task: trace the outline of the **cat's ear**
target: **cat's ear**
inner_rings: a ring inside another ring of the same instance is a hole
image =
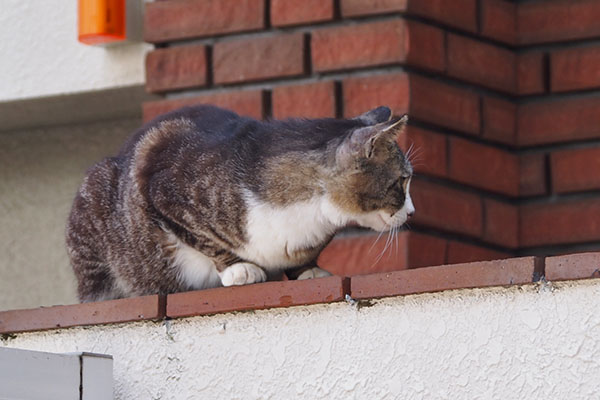
[[[386,122],[390,120],[392,116],[391,110],[385,106],[380,106],[372,110],[366,112],[354,118],[355,120],[359,120],[365,124],[365,125],[370,126],[377,124]]]
[[[378,148],[386,148],[386,144],[397,141],[398,136],[402,131],[408,120],[408,115],[391,119],[389,121],[365,127],[359,128],[354,131],[347,137],[346,137],[337,150],[336,157],[337,161],[343,166],[348,167],[354,164],[357,159],[369,159],[375,156]]]

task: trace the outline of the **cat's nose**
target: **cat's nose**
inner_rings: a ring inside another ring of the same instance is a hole
[[[411,218],[414,214],[415,212],[413,209],[411,212],[410,210],[407,214],[407,218]]]

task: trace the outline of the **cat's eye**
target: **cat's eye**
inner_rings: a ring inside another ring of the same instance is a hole
[[[405,192],[407,192],[408,184],[410,183],[411,177],[409,176],[410,177],[403,178],[402,186]]]
[[[388,190],[390,190],[395,187],[399,184],[401,184],[404,188],[405,184],[405,178],[404,178],[401,176],[400,176],[388,186]]]

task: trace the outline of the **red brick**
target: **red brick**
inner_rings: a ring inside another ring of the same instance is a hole
[[[448,246],[448,258],[447,263],[452,264],[469,262],[497,260],[506,259],[512,257],[512,254],[501,252],[483,247],[478,246],[455,241],[449,241]]]
[[[407,232],[402,232],[392,240],[391,233],[385,232],[380,237],[379,233],[370,233],[361,235],[343,236],[335,238],[323,251],[318,258],[317,264],[322,268],[336,275],[349,276],[379,272],[407,269]]]
[[[516,86],[515,71],[515,65],[516,59],[513,52],[499,47],[461,36],[452,34],[448,34],[448,59],[447,70],[449,75],[484,86],[507,92],[514,92]]]
[[[435,27],[414,21],[407,21],[406,24],[408,35],[408,39],[405,44],[407,46],[406,51],[406,63],[412,65],[435,71],[443,72],[446,67],[445,41],[443,31]]]
[[[486,222],[484,226],[484,230],[483,239],[488,242],[500,245],[507,248],[517,249],[518,245],[518,221],[519,217],[518,212],[518,206],[490,199],[484,199],[485,217]]]
[[[249,285],[192,291],[168,295],[167,302],[167,317],[183,317],[199,315],[207,315],[228,312],[292,306],[342,301],[348,291],[348,282],[343,278],[335,276],[325,278],[262,283]]]
[[[516,145],[516,126],[517,106],[512,102],[496,98],[489,97],[485,97],[483,103],[483,116],[484,120],[483,129],[483,137],[490,140],[512,145]]]
[[[363,0],[341,0],[340,3],[342,16],[347,17],[395,12],[404,11],[406,8],[408,0],[371,0],[367,2]]]
[[[271,18],[271,22],[273,26],[283,26],[303,24],[331,20],[334,15],[333,0],[304,0],[300,2],[296,1],[282,0],[271,0],[271,8],[270,12]]]
[[[594,253],[589,253],[573,254],[555,257],[546,258],[545,263],[545,276],[547,280],[552,281],[570,280],[596,278],[600,278],[600,253],[596,252]]]
[[[409,158],[416,173],[443,177],[447,176],[447,161],[446,156],[447,152],[446,139],[445,135],[434,133],[432,131],[426,130],[409,125],[399,139],[401,148],[406,152],[412,146]]]
[[[64,305],[31,309],[6,311],[0,312],[0,333],[7,333],[44,330],[77,326],[127,322],[141,320],[162,319],[165,315],[165,296],[152,295],[142,297],[69,305]]]
[[[272,97],[273,117],[279,119],[291,117],[320,118],[331,117],[335,117],[335,93],[333,81],[327,81],[308,84],[281,86],[275,87],[272,92]]]
[[[551,91],[558,92],[572,90],[597,88],[600,87],[600,46],[580,48],[582,47],[564,49],[553,52],[550,56],[551,64],[550,68],[551,74]]]
[[[480,128],[479,99],[477,95],[471,92],[415,75],[408,76],[402,72],[393,74],[375,75],[366,77],[348,78],[343,81],[344,114],[347,118],[354,116],[380,105],[387,105],[397,114],[408,112],[412,117],[466,132],[478,134]],[[410,96],[408,91],[410,86]]]
[[[439,82],[411,74],[410,79],[410,115],[415,118],[430,122],[435,124],[473,134],[479,134],[480,128],[479,97],[474,93]]]
[[[600,203],[600,198],[578,199],[551,204],[530,204],[522,205],[520,211],[520,243],[522,247],[589,242],[600,240]]]
[[[408,268],[415,268],[445,264],[446,262],[447,241],[444,239],[429,235],[413,232],[408,232]]]
[[[516,16],[516,11],[517,5],[511,2],[500,0],[483,0],[481,3],[481,35],[495,39],[510,44],[516,44],[517,39]]]
[[[544,77],[544,54],[540,52],[530,52],[528,53],[524,53],[517,56],[517,93],[521,95],[544,93],[545,90]]]
[[[413,21],[406,22],[400,19],[386,21],[370,22],[350,26],[326,28],[313,31],[311,42],[311,48],[313,68],[317,71],[329,71],[360,67],[401,63],[420,66],[432,70],[443,70],[445,61],[443,32],[437,28]]]
[[[405,24],[403,20],[398,19],[393,21],[371,22],[342,27],[336,27],[320,29],[313,32],[311,42],[312,65],[315,71],[327,71],[369,66],[404,62],[406,58],[406,51],[405,44],[407,36]]]
[[[304,39],[302,33],[292,33],[266,37],[233,40],[215,44],[213,51],[213,70],[215,83],[230,83],[299,75],[304,73],[304,64],[303,60],[304,48]]]
[[[160,115],[181,107],[200,104],[210,104],[229,109],[236,112],[241,115],[253,117],[258,119],[262,118],[263,113],[262,104],[262,91],[258,90],[249,90],[245,91],[221,92],[216,92],[200,96],[183,98],[168,100],[162,100],[146,102],[143,105],[143,119],[145,123]]]
[[[456,232],[478,237],[482,234],[483,229],[481,200],[478,196],[432,183],[413,178],[411,185],[411,195],[416,211],[411,224],[436,228],[446,231]]]
[[[588,190],[600,189],[600,147],[587,148],[561,151],[552,153],[550,157],[551,163],[552,185],[554,191],[560,193]]]
[[[449,142],[450,149],[449,174],[451,178],[460,182],[488,190],[497,192],[512,196],[518,196],[519,170],[518,157],[506,151],[494,147],[471,142],[454,136]]]
[[[204,45],[194,45],[192,46],[183,46],[161,49],[157,49],[147,54],[146,59],[146,89],[151,92],[156,92],[207,85],[207,77],[206,52]]]
[[[352,78],[348,78],[343,81],[343,92],[344,116],[348,118],[353,117],[381,105],[386,105],[397,115],[403,114],[409,111],[409,87],[408,76],[403,73],[394,73],[396,74],[374,75],[366,77]]]
[[[417,15],[434,20],[438,21],[444,24],[468,31],[475,32],[477,28],[477,11],[476,0],[409,0],[408,5],[408,13]]]
[[[538,102],[521,105],[518,110],[518,141],[520,145],[527,146],[596,138],[600,138],[600,97],[585,97],[583,98],[569,98],[545,102]]]
[[[519,192],[521,196],[532,196],[545,194],[547,190],[546,187],[545,159],[545,154],[535,153],[533,154],[524,154],[520,156]]]
[[[151,2],[146,4],[144,27],[144,39],[148,42],[155,43],[178,39],[208,36],[236,32],[262,29],[264,25],[264,0],[170,0],[172,1]]]
[[[453,289],[472,288],[532,283],[536,262],[534,257],[525,257],[493,261],[422,268],[360,276],[352,278],[351,285],[351,297],[355,299],[361,299],[404,295],[440,291]]]
[[[518,15],[519,37],[520,43],[525,44],[554,42],[600,36],[600,3],[595,0],[581,0],[577,1],[565,0],[552,0],[548,1],[519,3],[517,10]]]

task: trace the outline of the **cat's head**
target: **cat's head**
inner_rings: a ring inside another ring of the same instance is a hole
[[[398,137],[403,131],[408,119],[406,115],[397,118],[392,116],[389,107],[379,107],[355,118],[361,125],[348,132],[335,151],[335,160],[337,171],[336,177],[329,190],[333,200],[344,212],[352,215],[351,219],[360,225],[379,231],[386,231],[400,226],[416,212],[409,193],[413,169],[408,159],[397,144]]]

